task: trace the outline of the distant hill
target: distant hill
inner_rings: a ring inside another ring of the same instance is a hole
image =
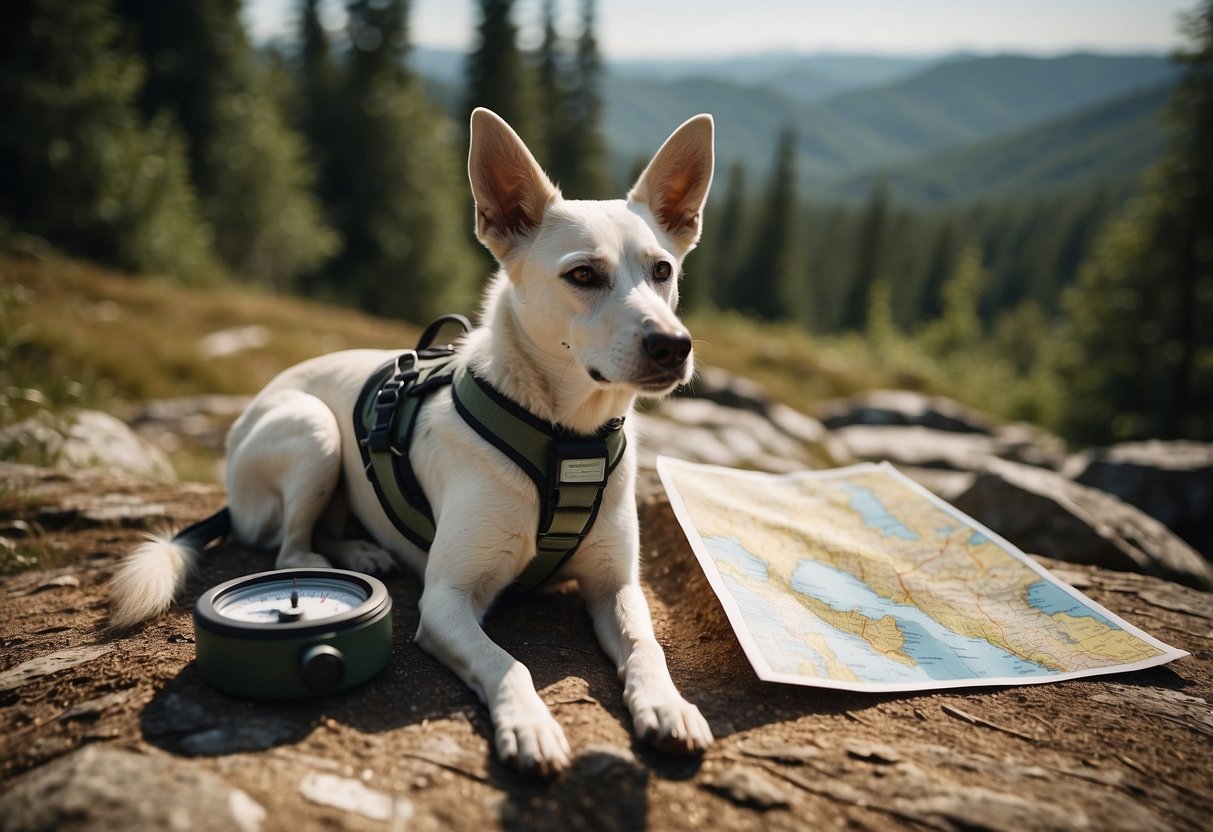
[[[884,179],[894,197],[915,202],[937,202],[974,196],[1011,196],[1077,187],[1094,181],[1116,186],[1133,187],[1144,169],[1160,157],[1166,136],[1160,119],[1171,89],[1168,83],[1125,95],[1075,115],[1051,121],[958,150],[939,153],[881,171],[849,178],[836,189],[845,195],[861,196],[869,191],[876,178]]]
[[[769,86],[800,100],[811,101],[859,89],[889,84],[918,72],[946,58],[935,56],[902,57],[836,53],[776,53],[768,54],[658,60],[611,60],[606,63],[607,72],[613,76],[633,80],[672,82],[696,79],[719,80],[749,86]],[[418,47],[411,52],[410,60],[414,68],[429,79],[447,84],[458,84],[462,82],[466,59],[465,53],[455,50]]]
[[[620,159],[629,161],[648,153],[683,119],[697,112],[713,112],[718,126],[718,154],[723,166],[740,157],[748,161],[754,175],[763,176],[778,133],[785,126],[795,127],[800,140],[800,168],[805,187],[818,191],[873,171],[945,150],[987,141],[1095,107],[1143,88],[1158,90],[1176,75],[1173,66],[1164,57],[1076,55],[1050,59],[1015,57],[970,58],[937,65],[888,86],[851,93],[816,105],[797,100],[772,86],[747,85],[716,79],[661,81],[612,76],[606,82],[606,129],[611,148]],[[1101,123],[1097,118],[1088,127],[1097,130]],[[1104,116],[1105,123],[1117,117],[1115,112]]]
[[[746,86],[726,81],[705,79],[657,82],[611,76],[605,84],[605,130],[612,153],[628,167],[637,160],[646,160],[675,127],[688,117],[704,111],[714,115],[717,131],[718,170],[723,173],[734,158],[746,159],[753,175],[764,176],[779,130],[791,125],[799,136],[801,173],[810,181],[821,182],[834,178],[839,172],[863,169],[876,161],[898,159],[902,148],[859,123],[814,109],[767,86]]]
[[[889,84],[918,72],[939,61],[939,57],[894,57],[853,54],[816,53],[812,54],[786,53],[712,58],[653,61],[612,61],[607,68],[613,76],[632,80],[653,81],[716,80],[747,86],[764,86],[803,102],[813,102],[850,91]]]
[[[849,195],[868,185],[877,171],[887,170],[907,198],[933,200],[982,195],[983,188],[1026,192],[1058,179],[1070,181],[1117,171],[1133,177],[1157,152],[1158,132],[1145,113],[1178,72],[1166,57],[1078,54],[1054,58],[962,55],[908,58],[850,55],[778,55],[689,60],[612,62],[604,79],[605,129],[615,177],[622,184],[638,162],[646,161],[675,126],[696,113],[711,112],[717,121],[718,174],[722,176],[735,159],[746,161],[752,185],[765,177],[779,132],[790,125],[798,133],[800,182],[807,196]],[[417,49],[411,58],[433,95],[462,123],[464,55],[454,51]]]
[[[1117,56],[1079,54],[1057,58],[1035,58],[1016,56],[974,58],[933,66],[916,75],[880,89],[860,91],[832,99],[821,106],[824,111],[865,126],[912,151],[928,151],[961,145],[1078,111],[1127,92],[1173,79],[1177,71],[1167,58],[1156,56]]]

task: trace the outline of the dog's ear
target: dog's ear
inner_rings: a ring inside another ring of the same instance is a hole
[[[488,109],[478,107],[472,112],[468,172],[475,205],[477,238],[501,261],[508,259],[518,243],[538,227],[548,205],[561,196],[520,138],[504,120]]]
[[[640,176],[628,195],[629,202],[646,205],[672,242],[680,248],[680,256],[690,251],[696,244],[702,231],[702,214],[712,179],[714,163],[714,124],[711,115],[701,114],[686,121],[669,137]]]

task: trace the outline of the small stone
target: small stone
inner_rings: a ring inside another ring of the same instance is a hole
[[[718,774],[704,783],[703,787],[719,794],[739,805],[752,807],[762,811],[778,808],[785,808],[790,805],[785,791],[769,777],[752,767],[734,765]]]
[[[347,778],[325,773],[311,772],[303,778],[298,789],[304,798],[316,804],[335,808],[342,811],[355,813],[376,821],[392,821],[398,825],[403,825],[412,817],[414,810],[411,802],[402,797],[397,797],[369,788],[357,779]]]
[[[96,719],[105,711],[126,701],[131,695],[131,691],[126,690],[115,692],[82,702],[76,704],[60,715],[59,719],[63,721],[82,719]]]
[[[68,574],[66,575],[61,575],[40,583],[26,590],[16,593],[18,597],[31,595],[55,589],[68,588],[79,588],[80,584],[79,578],[73,575]]]
[[[35,680],[94,660],[110,652],[112,647],[105,645],[95,645],[62,650],[27,661],[0,674],[0,692],[12,690],[23,686]]]
[[[752,743],[740,745],[738,750],[747,756],[773,760],[783,763],[800,765],[820,758],[823,752],[820,748],[810,745],[775,744],[771,745],[759,745]]]
[[[896,749],[887,745],[860,740],[851,739],[844,741],[843,746],[848,755],[856,759],[883,764],[891,764],[901,762],[904,756]]]

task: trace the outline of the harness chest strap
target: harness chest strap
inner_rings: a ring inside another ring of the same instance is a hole
[[[451,394],[457,411],[478,434],[513,460],[535,482],[540,500],[536,553],[516,583],[524,588],[534,588],[544,583],[572,556],[590,530],[597,516],[609,476],[622,458],[627,443],[622,418],[611,419],[592,436],[574,434],[533,415],[467,369],[456,371]]]
[[[594,524],[609,475],[621,459],[626,445],[622,419],[611,420],[592,436],[575,435],[536,417],[466,369],[446,373],[454,357],[454,349],[447,347],[409,351],[377,370],[368,380],[355,407],[354,421],[365,470],[387,515],[398,530],[419,547],[428,550],[435,535],[433,512],[409,463],[408,451],[423,397],[446,384],[453,384],[452,396],[457,412],[477,433],[509,457],[536,485],[540,502],[535,556],[515,583],[524,589],[542,585],[571,557]]]

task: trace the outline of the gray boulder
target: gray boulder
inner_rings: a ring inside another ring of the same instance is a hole
[[[91,468],[124,473],[158,482],[174,482],[177,478],[165,453],[139,436],[120,420],[103,412],[92,410],[78,410],[59,416],[45,412],[0,430],[0,457],[21,463],[71,469]]]
[[[131,425],[139,434],[159,447],[171,450],[187,445],[193,445],[212,450],[223,449],[230,425],[239,417],[252,399],[248,396],[207,394],[193,397],[155,400],[138,407],[131,419]]]
[[[1074,456],[1066,463],[1063,473],[1078,482],[1111,494],[1135,506],[1161,522],[1209,559],[1213,561],[1213,444],[1184,441],[1156,441],[1123,444],[1090,450]]]
[[[827,428],[834,429],[856,425],[879,426],[917,426],[934,430],[964,433],[990,434],[994,433],[994,424],[983,414],[945,397],[904,390],[874,390],[846,398],[827,401],[819,409],[816,415]]]
[[[1101,491],[1071,481],[1054,472],[1001,460],[990,460],[969,489],[955,498],[955,506],[1028,552],[1075,563],[1092,564],[1115,570],[1141,572],[1201,588],[1213,587],[1213,566],[1158,521],[1131,505]]]
[[[689,398],[705,400],[733,409],[749,410],[760,413],[765,412],[771,403],[771,397],[761,385],[745,377],[734,375],[724,370],[709,366],[698,366],[692,383],[677,390],[676,398]]]
[[[1065,458],[1063,442],[1045,432],[1020,424],[1004,426],[987,433],[935,429],[920,425],[882,425],[856,424],[833,429],[832,434],[839,439],[853,457],[864,460],[888,461],[900,467],[939,469],[951,471],[981,471],[989,459],[1000,458],[1042,467],[1057,468]]]
[[[264,808],[244,792],[199,767],[175,761],[160,754],[142,754],[100,746],[88,746],[15,779],[0,798],[0,826],[7,832],[31,832],[45,830],[122,830],[126,832],[156,832],[173,829],[189,829],[198,832],[258,832],[267,816]]]
[[[723,405],[710,400],[678,397],[666,400],[653,411],[637,413],[632,418],[640,435],[639,456],[642,465],[653,466],[656,455],[663,454],[690,461],[775,472],[827,467],[848,463],[852,460],[845,447],[814,419],[782,405],[771,405],[767,412]]]

